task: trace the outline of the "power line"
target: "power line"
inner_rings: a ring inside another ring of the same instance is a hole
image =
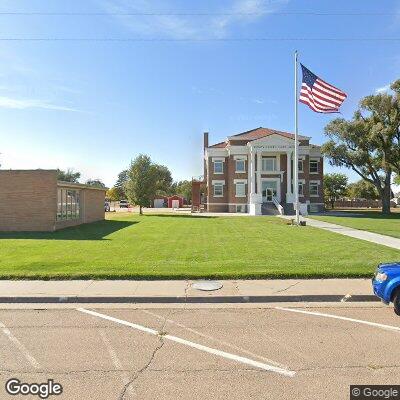
[[[345,38],[331,38],[327,37],[313,38],[298,37],[278,38],[270,38],[266,37],[254,38],[175,38],[119,38],[113,37],[104,38],[78,37],[74,38],[51,37],[34,38],[24,37],[0,37],[0,41],[19,42],[17,41],[36,42],[118,42],[256,42],[271,41],[294,42],[305,41],[314,42],[318,41],[341,42],[400,42],[400,38],[353,38],[349,37]]]
[[[301,16],[299,15],[310,16],[400,16],[400,13],[380,12],[332,12],[298,11],[274,11],[272,12],[266,11],[242,13],[244,12],[45,12],[3,11],[0,15],[7,16],[249,16],[272,15],[288,15]]]

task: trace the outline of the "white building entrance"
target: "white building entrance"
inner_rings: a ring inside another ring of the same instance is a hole
[[[270,202],[272,202],[274,196],[280,203],[280,180],[271,178],[272,179],[263,179],[261,180],[262,200],[263,203]]]

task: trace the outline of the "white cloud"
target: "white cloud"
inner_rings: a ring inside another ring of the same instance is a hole
[[[375,89],[375,93],[380,94],[389,92],[391,90],[390,88],[390,84],[388,84],[386,85]]]
[[[53,104],[42,100],[34,99],[17,99],[9,97],[0,96],[0,108],[17,109],[23,110],[24,109],[42,109],[62,111],[75,112],[80,112],[80,110],[71,107],[60,105]]]
[[[232,27],[236,25],[253,23],[272,13],[290,1],[288,0],[235,0],[231,2],[230,6],[223,9],[217,9],[209,12],[223,15],[210,15],[196,16],[174,15],[132,16],[115,15],[112,17],[119,21],[125,28],[134,33],[145,37],[183,39],[192,39],[197,40],[213,38],[224,38],[229,34]],[[166,5],[166,2],[141,0],[102,0],[102,5],[105,10],[110,13],[129,13],[140,12],[144,13],[159,12],[166,9],[173,10],[174,8],[172,4]]]

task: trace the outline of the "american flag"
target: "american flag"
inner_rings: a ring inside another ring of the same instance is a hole
[[[301,64],[303,77],[299,101],[309,106],[313,111],[321,113],[334,113],[339,112],[339,108],[347,97],[346,93],[322,80]]]

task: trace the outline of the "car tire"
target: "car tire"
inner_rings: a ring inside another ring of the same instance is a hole
[[[394,311],[396,314],[400,316],[400,288],[398,288],[395,293],[393,297]]]

